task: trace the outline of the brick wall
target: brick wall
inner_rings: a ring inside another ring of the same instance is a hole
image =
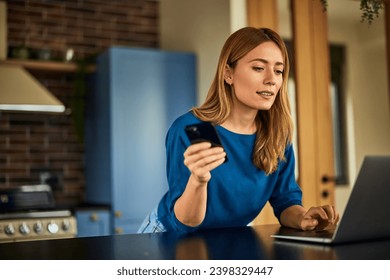
[[[8,45],[10,50],[9,55],[12,55],[12,49],[25,45],[30,51],[30,59],[36,59],[36,53],[42,49],[50,49],[51,60],[63,60],[67,49],[72,48],[75,53],[75,60],[97,55],[112,45],[158,48],[158,1],[146,0],[120,0],[114,1],[92,0],[12,0],[7,2]],[[22,185],[40,183],[45,173],[50,173],[59,180],[52,183],[57,204],[75,205],[82,201],[85,183],[84,174],[84,146],[76,131],[72,115],[52,115],[37,113],[0,113],[0,188],[10,188]],[[60,99],[67,107],[71,106],[76,73],[51,72],[35,70],[31,74],[35,77]]]

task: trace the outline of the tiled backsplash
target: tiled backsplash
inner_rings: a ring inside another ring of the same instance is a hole
[[[107,1],[99,0],[15,0],[7,1],[8,45],[11,49],[23,46],[36,51],[48,48],[51,52],[51,59],[62,60],[67,49],[73,48],[76,59],[84,58],[101,52],[111,45],[158,48],[158,1],[136,0]],[[84,145],[79,139],[75,130],[73,119],[71,115],[56,115],[33,113],[8,113],[0,112],[0,187],[14,187],[27,184],[36,184],[49,174],[54,175],[52,183],[57,204],[76,204],[82,201],[85,183],[84,174]],[[51,72],[34,70],[33,75],[62,101],[67,107],[71,105],[75,79],[75,73]]]

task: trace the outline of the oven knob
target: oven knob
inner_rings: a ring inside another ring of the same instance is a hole
[[[19,227],[19,232],[24,235],[26,235],[30,233],[30,229],[26,223],[22,223]]]
[[[34,229],[35,233],[39,234],[43,232],[43,226],[41,222],[40,221],[34,224]]]
[[[13,235],[15,234],[15,230],[12,224],[8,224],[4,229],[4,232],[8,235]]]
[[[58,232],[59,228],[59,227],[56,223],[52,221],[53,222],[50,222],[47,226],[48,231],[52,234],[56,234]]]
[[[63,219],[62,226],[62,230],[66,232],[70,230],[71,224],[70,226],[70,221],[66,219],[64,221]]]

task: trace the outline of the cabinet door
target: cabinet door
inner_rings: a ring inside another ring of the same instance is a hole
[[[75,215],[77,220],[77,237],[97,236],[108,235],[110,234],[110,215],[108,210],[90,210],[86,211],[85,209],[80,211],[76,211]]]
[[[135,233],[145,217],[158,203],[160,199],[167,190],[166,174],[165,139],[169,127],[176,118],[196,105],[196,86],[195,55],[190,53],[165,52],[157,50],[114,47],[108,50],[107,54],[98,59],[98,73],[105,73],[110,78],[104,78],[108,85],[98,85],[102,80],[98,81],[97,93],[103,95],[110,95],[106,102],[100,105],[103,116],[107,111],[109,117],[106,128],[98,127],[94,129],[106,131],[110,137],[106,144],[110,152],[107,163],[99,163],[103,172],[109,171],[109,179],[110,193],[105,197],[110,197],[110,201],[113,212],[113,232],[120,233]]]

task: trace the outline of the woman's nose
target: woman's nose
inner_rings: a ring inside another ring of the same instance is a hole
[[[276,77],[275,73],[271,70],[267,70],[264,78],[264,84],[271,85],[275,85],[276,81]]]

